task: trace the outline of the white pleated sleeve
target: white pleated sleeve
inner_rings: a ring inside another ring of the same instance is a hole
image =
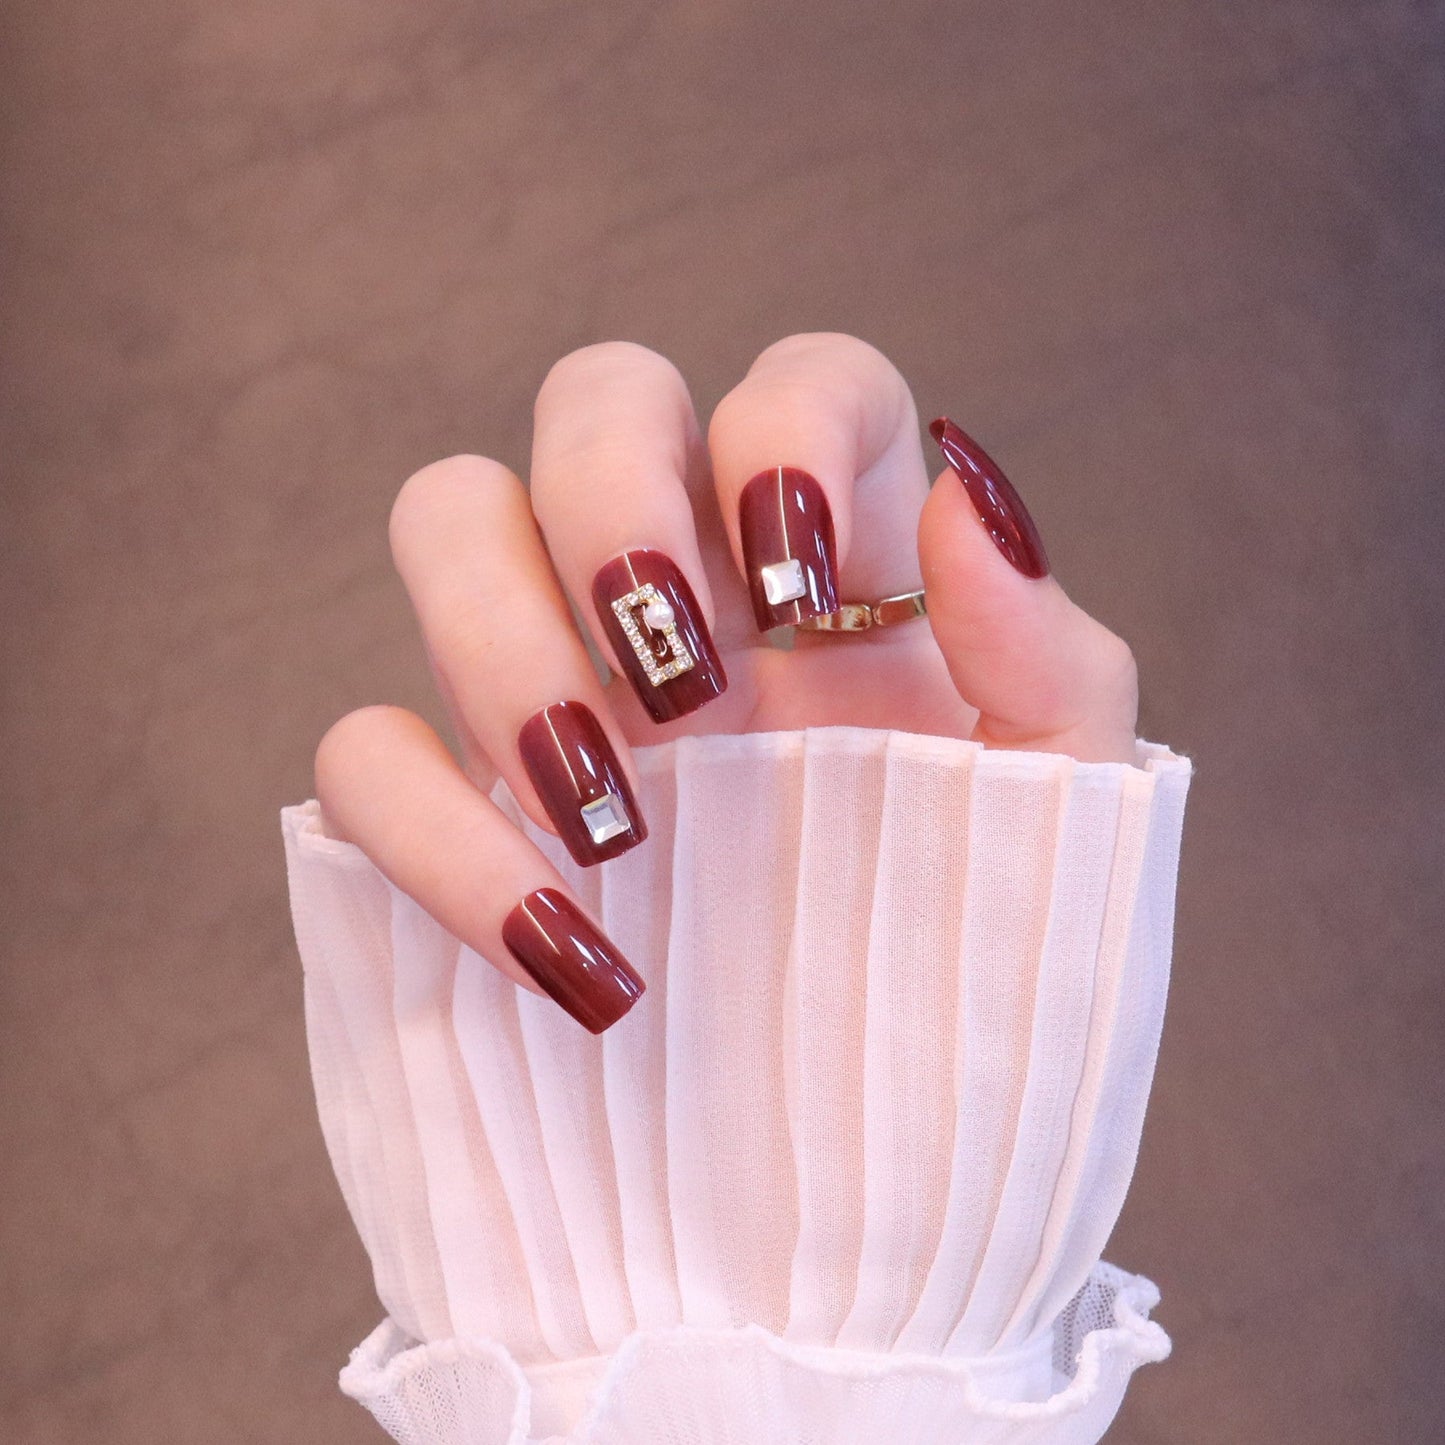
[[[314,803],[283,814],[316,1094],[328,1149],[389,1318],[354,1353],[340,1381],[404,1445],[788,1445],[802,1441],[1083,1445],[1103,1436],[1134,1368],[1168,1353],[1151,1283],[1100,1262],[1134,1165],[1161,1026],[1170,957],[1176,866],[1190,763],[1161,747],[1139,743],[1136,765],[1096,764],[886,731],[838,729],[690,738],[638,751],[648,843],[597,869],[577,870],[555,840],[522,823],[646,979],[648,991],[624,1020],[598,1038],[461,947],[352,847],[327,838]]]

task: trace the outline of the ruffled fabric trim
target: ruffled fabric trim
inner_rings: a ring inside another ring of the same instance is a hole
[[[683,1326],[633,1332],[612,1357],[526,1370],[496,1341],[453,1339],[418,1345],[387,1320],[357,1348],[340,1377],[342,1391],[365,1406],[400,1445],[758,1445],[763,1442],[825,1441],[830,1445],[890,1441],[1092,1445],[1108,1429],[1133,1369],[1169,1355],[1169,1337],[1148,1315],[1159,1299],[1152,1282],[1101,1263],[1051,1331],[1026,1350],[974,1360],[907,1354],[883,1354],[795,1344],[757,1325],[725,1330]],[[558,1420],[582,1416],[571,1432],[554,1430]]]

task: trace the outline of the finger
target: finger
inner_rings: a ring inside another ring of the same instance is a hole
[[[636,799],[627,746],[611,713],[536,530],[525,492],[517,478],[498,463],[474,457],[457,457],[425,468],[406,483],[393,506],[390,531],[393,555],[447,694],[473,740],[534,820],[559,836],[576,862],[585,867],[615,856],[645,839],[646,829]]]
[[[917,588],[916,524],[927,486],[912,396],[896,369],[877,350],[852,337],[820,334],[790,337],[763,351],[741,384],[718,404],[708,433],[721,512],[730,525],[735,558],[749,587],[758,629],[795,623],[837,610],[842,596],[880,597]]]
[[[465,772],[476,788],[489,793],[499,775],[475,738],[457,702],[454,692],[424,639],[423,649],[431,676],[436,687],[462,758]]]
[[[547,994],[589,1030],[598,1034],[625,1015],[646,987],[620,951],[588,920],[548,861],[460,771],[440,740],[419,718],[396,708],[374,707],[350,714],[332,727],[320,744],[315,763],[317,794],[332,833],[359,846],[387,878],[457,938],[517,982]]]
[[[656,353],[629,343],[607,343],[577,350],[554,365],[537,397],[530,488],[533,508],[564,586],[576,600],[610,666],[627,678],[647,715],[657,724],[682,718],[722,694],[728,682],[713,634],[715,608],[701,554],[688,487],[706,479],[706,461],[688,390],[676,368]],[[731,632],[746,613],[735,585],[730,597]]]
[[[1116,636],[1074,604],[1051,575],[1042,542],[1027,509],[998,466],[956,424],[941,418],[930,427],[951,466],[937,481],[920,517],[918,544],[932,628],[959,693],[981,713],[974,736],[991,746],[1064,752],[1082,761],[1133,761],[1138,679],[1130,649]]]

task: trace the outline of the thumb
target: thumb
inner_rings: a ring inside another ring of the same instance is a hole
[[[1041,538],[1025,506],[996,463],[954,423],[942,417],[929,427],[950,466],[937,480],[922,511],[919,526],[919,554],[932,629],[959,694],[981,714],[973,737],[990,747],[1062,752],[1082,761],[1134,761],[1138,674],[1127,644],[1075,605],[1050,574]]]

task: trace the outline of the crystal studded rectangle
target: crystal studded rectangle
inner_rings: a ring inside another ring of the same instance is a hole
[[[691,669],[696,662],[672,621],[658,630],[638,621],[637,609],[645,609],[648,603],[665,601],[658,589],[649,583],[613,601],[611,606],[651,685],[655,687]],[[670,656],[664,663],[655,656],[644,629],[660,631],[667,644]]]

